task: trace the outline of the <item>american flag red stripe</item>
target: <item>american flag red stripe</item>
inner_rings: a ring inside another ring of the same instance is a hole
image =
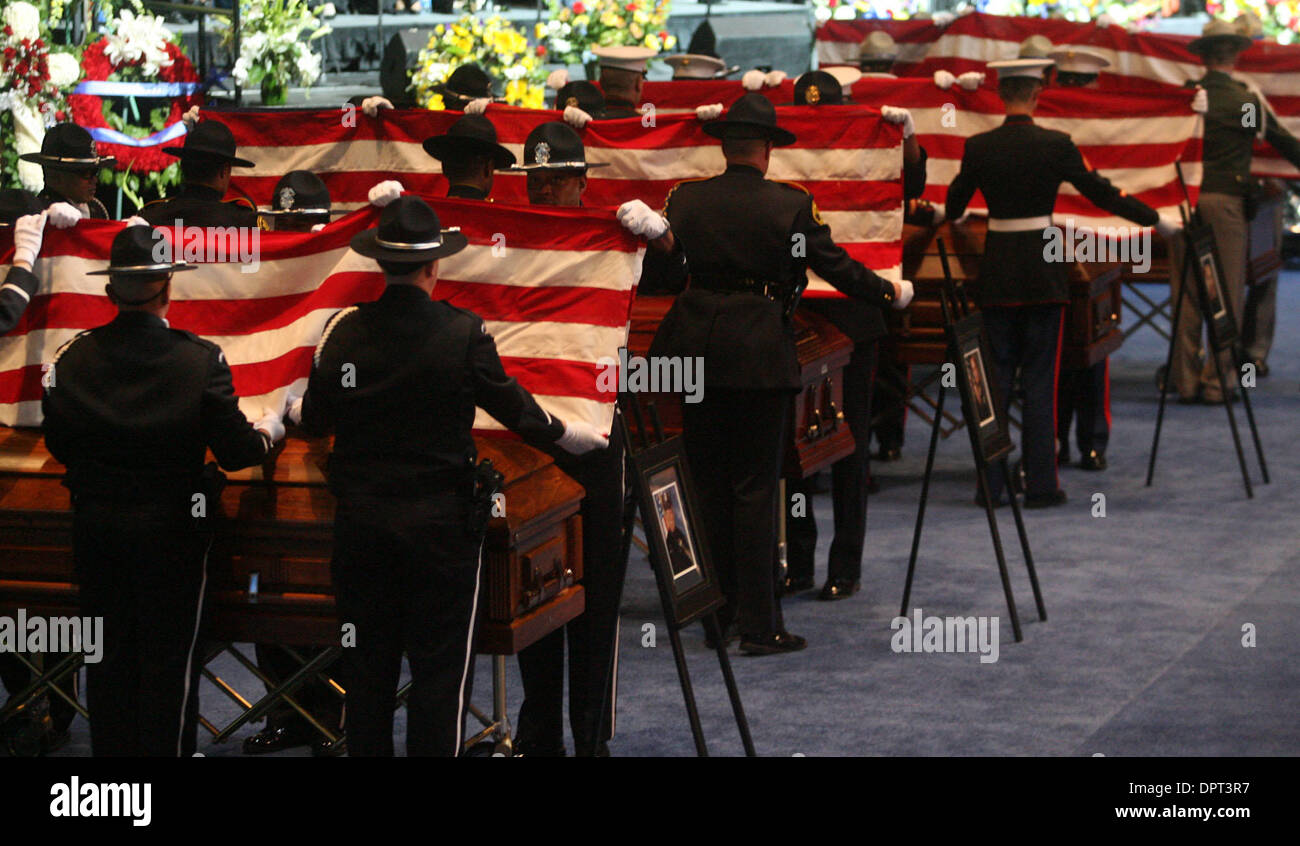
[[[899,42],[900,56],[894,71],[901,76],[931,78],[935,70],[945,69],[957,74],[967,71],[984,71],[987,62],[1015,58],[1020,41],[1039,33],[1058,45],[1086,46],[1112,62],[1099,76],[1101,88],[1129,93],[1147,89],[1178,87],[1205,74],[1199,57],[1187,50],[1193,36],[1129,32],[1122,27],[1027,17],[1009,17],[974,13],[962,16],[943,29],[928,21],[898,21],[876,20],[831,21],[819,27],[816,35],[817,53],[820,65],[856,64],[860,42],[871,29],[884,29]],[[1252,80],[1264,94],[1287,130],[1300,137],[1300,46],[1259,41],[1244,52],[1233,75]],[[1255,175],[1295,179],[1300,173],[1265,143],[1258,142],[1252,171]]]
[[[434,297],[471,310],[485,319],[508,371],[552,413],[566,420],[584,419],[608,434],[616,395],[598,388],[602,360],[616,360],[625,340],[645,245],[619,226],[609,209],[538,208],[431,198],[445,226],[458,225],[471,242],[466,251],[442,260]],[[302,391],[324,323],[340,308],[377,297],[384,286],[377,265],[348,249],[352,235],[375,224],[379,212],[368,206],[313,234],[257,233],[258,273],[244,273],[239,262],[205,263],[174,278],[169,323],[222,345],[246,415],[258,417],[264,407],[279,408],[290,385]],[[85,274],[104,267],[112,240],[122,223],[85,220],[68,231],[48,229],[35,269],[42,286],[18,325],[0,340],[0,425],[38,425],[42,374],[59,347],[82,330],[109,322],[116,312],[103,293],[105,277]],[[480,411],[474,425],[482,434],[504,434],[501,426]],[[11,256],[10,243],[0,241],[0,257]]]
[[[397,178],[409,190],[437,194],[447,190],[436,161],[423,152],[422,140],[445,131],[460,113],[384,109],[375,119],[354,111],[347,120],[339,110],[298,110],[286,114],[249,111],[213,114],[231,127],[242,154],[258,166],[237,176],[235,183],[261,204],[269,204],[275,183],[283,173],[299,168],[314,171],[326,182],[336,206],[351,207],[365,203],[367,191],[378,181]],[[848,107],[831,111],[792,107],[778,109],[778,123],[796,133],[797,143],[775,151],[768,177],[800,184],[811,192],[837,240],[857,259],[884,276],[898,278],[901,272],[901,129],[882,120],[876,109]],[[613,207],[634,198],[660,208],[674,185],[683,180],[716,175],[726,167],[717,140],[705,134],[697,117],[656,106],[651,117],[592,122],[582,133],[588,162],[607,162],[610,166],[589,170],[584,204]],[[521,158],[527,134],[539,123],[561,119],[558,112],[491,106],[487,112],[503,144]],[[526,203],[525,177],[518,173],[498,173],[492,194],[498,201]],[[808,291],[815,296],[831,293],[825,282],[814,279]]]

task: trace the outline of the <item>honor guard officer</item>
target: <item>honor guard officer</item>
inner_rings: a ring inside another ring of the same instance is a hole
[[[832,466],[832,495],[835,535],[829,553],[827,579],[818,598],[827,602],[847,598],[859,590],[867,518],[872,402],[878,362],[878,344],[888,334],[880,307],[858,299],[807,299],[799,306],[823,316],[854,342],[854,351],[844,372],[844,414],[855,439],[855,451]],[[787,526],[789,568],[780,592],[790,594],[814,587],[817,523],[810,507],[800,515],[789,515]],[[839,105],[847,102],[849,88],[863,75],[857,68],[837,67],[805,73],[795,82],[795,105]],[[905,201],[921,195],[926,181],[926,157],[916,140],[909,111],[883,105],[883,118],[904,125],[904,171]],[[801,494],[809,503],[815,490],[811,480],[793,480],[787,483],[788,495]]]
[[[1248,229],[1247,200],[1253,186],[1250,170],[1255,140],[1264,140],[1293,165],[1300,166],[1300,142],[1280,124],[1263,95],[1252,85],[1232,76],[1238,57],[1252,42],[1224,20],[1211,20],[1187,48],[1200,56],[1207,70],[1202,79],[1187,83],[1205,89],[1208,104],[1205,121],[1201,191],[1196,204],[1200,219],[1212,227],[1225,277],[1223,283],[1235,318],[1240,322],[1248,256]],[[1203,319],[1194,294],[1185,298],[1177,327],[1171,377],[1181,402],[1222,403],[1224,399],[1213,360],[1200,354]],[[1174,297],[1178,297],[1184,273],[1182,241],[1170,245]],[[1225,376],[1231,372],[1231,353],[1226,349],[1219,357]]]
[[[156,226],[178,225],[204,227],[257,227],[259,214],[251,201],[224,202],[224,198],[229,191],[233,167],[249,168],[255,166],[253,162],[237,156],[235,140],[229,128],[215,119],[203,119],[187,134],[182,147],[165,147],[162,152],[180,159],[183,182],[173,196],[146,205],[139,213],[142,218]]]
[[[688,45],[685,53],[667,56],[663,60],[673,68],[673,80],[710,79],[723,79],[739,70],[739,66],[727,66],[717,52],[716,34],[707,18],[696,29]]]
[[[508,169],[516,163],[515,155],[498,143],[498,135],[491,121],[483,115],[467,114],[458,119],[445,134],[428,138],[423,143],[424,151],[441,163],[442,171],[448,182],[447,197],[480,200],[488,200],[493,186],[495,171]]]
[[[551,450],[557,466],[584,487],[586,493],[581,506],[582,526],[583,578],[586,601],[585,613],[518,654],[524,692],[516,732],[518,754],[542,757],[563,755],[563,695],[566,639],[569,658],[569,720],[577,756],[608,755],[606,744],[613,734],[615,677],[620,607],[627,559],[624,531],[624,447],[619,426],[612,427],[608,450],[577,458]],[[524,162],[516,168],[526,174],[528,198],[531,205],[581,207],[589,169],[607,166],[587,161],[581,139],[568,124],[550,121],[536,126],[525,139]]]
[[[859,53],[859,67],[865,76],[874,77],[894,78],[892,68],[898,56],[897,44],[890,34],[882,30],[874,30],[868,34],[860,44]]]
[[[47,377],[43,403],[45,442],[52,456],[66,466],[73,507],[73,549],[83,615],[104,618],[104,660],[86,666],[92,749],[96,756],[188,756],[195,751],[200,642],[211,535],[202,519],[218,507],[217,474],[204,470],[205,451],[210,449],[223,469],[234,470],[260,463],[284,432],[278,413],[267,411],[254,427],[240,411],[229,368],[219,347],[188,332],[170,328],[166,322],[172,273],[193,268],[172,260],[162,232],[143,226],[126,226],[113,240],[108,269],[91,274],[109,276],[107,292],[119,313],[109,324],[81,333],[61,348]]]
[[[705,526],[728,601],[724,612],[737,627],[744,653],[764,655],[804,649],[804,639],[785,631],[776,591],[776,526],[780,507],[778,486],[790,423],[791,394],[802,386],[791,318],[810,268],[847,295],[879,305],[905,306],[911,295],[911,283],[890,283],[854,260],[834,242],[809,193],[801,187],[765,179],[773,148],[794,143],[795,135],[777,125],[775,109],[767,97],[750,92],[736,101],[722,119],[704,123],[704,132],[721,139],[727,170],[714,178],[680,183],[669,194],[664,211],[674,237],[674,252],[661,261],[648,252],[644,275],[680,272],[680,252],[689,268],[690,287],[678,296],[652,342],[651,354],[682,359],[704,356],[705,380],[702,401],[683,405],[685,445],[705,512]],[[680,291],[686,282],[679,276],[660,285]]]
[[[1061,368],[1057,396],[1057,415],[1058,465],[1068,465],[1070,461],[1069,436],[1072,420],[1075,424],[1076,441],[1080,454],[1079,468],[1091,471],[1101,471],[1107,468],[1105,454],[1109,439],[1110,425],[1109,356],[1084,369]],[[1052,50],[1047,56],[1056,63],[1056,83],[1062,87],[1078,88],[1094,86],[1101,70],[1110,64],[1105,58],[1081,48],[1069,47]]]
[[[10,268],[0,287],[0,335],[7,333],[15,326],[38,289],[39,282],[32,269],[43,241],[44,231],[47,222],[56,228],[66,229],[75,225],[82,217],[81,212],[66,202],[56,202],[46,210],[41,199],[22,189],[2,189],[0,193],[0,227],[10,228],[15,252]]]
[[[260,213],[262,227],[272,231],[304,233],[318,231],[326,226],[332,216],[347,212],[332,209],[328,188],[320,178],[309,171],[297,170],[285,174],[277,183],[273,192],[273,208]],[[278,701],[266,715],[266,727],[243,741],[244,754],[264,754],[298,746],[310,746],[313,756],[339,756],[347,749],[344,742],[331,744],[318,735],[310,723],[285,701]],[[293,693],[293,698],[321,724],[337,732],[342,728],[342,700],[330,685],[314,677],[303,682]],[[255,650],[258,666],[275,684],[287,680],[301,665],[280,644],[256,643]],[[300,645],[291,648],[309,661],[322,651],[320,647]]]
[[[95,195],[100,171],[116,162],[115,157],[104,157],[97,154],[94,141],[88,131],[74,123],[62,123],[50,128],[43,138],[40,152],[21,155],[21,160],[41,165],[44,179],[44,188],[37,196],[44,209],[59,203],[68,203],[79,211],[83,216],[95,219],[109,219],[110,215]]]
[[[599,63],[600,73],[599,83],[606,101],[605,110],[594,116],[598,119],[612,119],[641,116],[639,108],[648,61],[658,54],[649,48],[631,46],[593,47]]]
[[[585,80],[576,80],[565,84],[556,92],[555,108],[562,111],[564,121],[577,130],[583,129],[595,116],[603,113],[606,107],[604,95],[595,84]]]
[[[476,452],[471,432],[476,405],[536,445],[556,443],[575,454],[604,446],[606,439],[582,421],[563,422],[550,416],[503,370],[493,339],[478,316],[430,298],[439,275],[439,261],[464,249],[468,239],[457,229],[443,229],[436,213],[421,199],[407,194],[386,205],[376,227],[353,237],[352,250],[379,262],[387,284],[380,299],[342,310],[325,325],[300,413],[303,430],[313,434],[335,433],[328,485],[337,498],[332,569],[340,621],[355,626],[356,644],[343,650],[347,741],[351,756],[391,756],[395,697],[404,650],[413,674],[408,709],[407,755],[412,756],[457,756],[462,743],[462,690],[472,666],[471,641],[474,629],[482,537],[472,526]]]
[[[1036,126],[1032,118],[1050,59],[1021,59],[989,64],[999,75],[999,94],[1007,110],[1007,120],[999,127],[967,139],[960,171],[947,193],[947,216],[954,221],[963,216],[974,191],[981,190],[989,209],[988,231],[978,277],[978,296],[995,361],[1004,416],[1016,370],[1020,369],[1025,393],[1021,450],[1026,474],[1025,507],[1038,508],[1064,504],[1067,495],[1059,488],[1056,470],[1056,384],[1065,306],[1069,299],[1066,264],[1045,258],[1045,231],[1053,226],[1052,213],[1060,184],[1067,181],[1096,206],[1145,226],[1155,225],[1163,233],[1176,231],[1176,226],[1161,220],[1153,209],[1119,190],[1089,167],[1068,135]],[[999,464],[990,468],[990,490],[995,504],[1001,503],[1005,481]]]

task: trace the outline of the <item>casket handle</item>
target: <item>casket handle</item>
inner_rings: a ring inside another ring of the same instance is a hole
[[[845,417],[843,410],[838,407],[833,398],[833,383],[830,377],[827,377],[823,384],[824,396],[829,407],[829,412],[828,416],[833,430],[837,430],[840,425],[844,423]]]

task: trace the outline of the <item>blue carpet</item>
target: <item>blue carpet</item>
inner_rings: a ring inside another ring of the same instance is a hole
[[[910,414],[903,460],[874,467],[884,489],[872,499],[862,593],[830,605],[804,595],[785,600],[787,628],[809,639],[808,651],[781,657],[732,657],[758,751],[764,755],[1292,755],[1300,753],[1300,668],[1300,546],[1296,545],[1300,497],[1299,417],[1300,343],[1292,332],[1300,312],[1300,274],[1289,273],[1279,295],[1279,336],[1270,360],[1273,371],[1252,393],[1273,480],[1246,500],[1222,407],[1169,405],[1154,486],[1143,487],[1156,409],[1153,372],[1164,361],[1165,343],[1148,329],[1132,337],[1112,360],[1113,428],[1107,473],[1062,470],[1069,505],[1025,514],[1050,621],[1038,622],[1009,509],[998,511],[1026,640],[1014,644],[983,512],[970,504],[975,485],[965,433],[960,432],[940,444],[912,602],[927,614],[1000,616],[999,661],[981,664],[976,654],[893,653],[889,623],[899,608],[929,429]],[[634,551],[624,600],[615,756],[692,755],[694,749],[650,569]],[[683,634],[711,753],[737,755],[742,751],[716,663],[697,626]],[[830,497],[814,497],[819,526],[819,582],[830,538]],[[220,724],[234,715],[223,696],[204,683],[203,711]],[[247,693],[259,690],[252,678],[229,659],[217,671]],[[232,743],[200,746],[206,755],[240,755],[238,740],[257,729],[249,726]],[[73,741],[61,754],[88,754],[88,732],[78,719]],[[511,716],[521,699],[514,661],[510,663]],[[486,705],[489,663],[480,659],[477,689]],[[1092,517],[1092,497],[1106,496],[1106,517]],[[642,647],[642,630],[656,626],[656,646]],[[1257,646],[1243,646],[1243,626],[1253,625]],[[404,715],[398,714],[399,750]]]

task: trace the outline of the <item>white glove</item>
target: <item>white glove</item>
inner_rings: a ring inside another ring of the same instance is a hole
[[[546,87],[550,88],[557,91],[568,83],[569,79],[568,72],[564,67],[551,72],[546,79]]]
[[[261,432],[269,438],[272,444],[277,443],[285,437],[285,428],[281,416],[270,409],[263,408],[263,417],[253,426],[256,430]]]
[[[469,101],[464,108],[464,114],[479,115],[484,114],[488,105],[491,103],[491,98],[476,98]]]
[[[281,413],[282,418],[288,420],[296,425],[301,423],[303,400],[303,396],[298,394],[292,389],[286,392],[284,407]]]
[[[186,127],[187,131],[192,131],[196,124],[198,123],[201,109],[197,105],[191,107],[182,117],[182,121]]]
[[[957,77],[947,70],[941,69],[934,72],[934,82],[937,87],[943,90],[951,89],[953,85],[957,83]]]
[[[669,230],[669,225],[665,218],[651,209],[648,205],[639,199],[626,202],[619,207],[616,216],[620,223],[633,234],[644,237],[648,240],[654,240],[664,235]]]
[[[382,96],[372,96],[365,98],[362,102],[361,107],[362,113],[369,117],[376,117],[381,109],[394,109],[393,102]]]
[[[956,19],[956,15],[949,11],[939,11],[932,14],[932,22],[936,27],[944,28],[950,24]]]
[[[34,265],[43,240],[43,231],[47,217],[47,212],[19,217],[16,221],[13,228],[14,255],[13,264],[25,263],[29,267]]]
[[[894,283],[895,289],[895,299],[892,307],[896,310],[901,310],[906,308],[912,300],[914,295],[914,287],[912,282],[908,280],[903,280]]]
[[[1201,114],[1205,114],[1208,110],[1208,95],[1204,88],[1197,86],[1195,94],[1191,103],[1191,107],[1194,112]]]
[[[1099,27],[1108,27],[1114,25],[1114,19],[1107,13],[1103,13],[1094,19],[1094,23]]]
[[[608,447],[608,440],[589,424],[583,421],[573,421],[565,423],[565,430],[562,436],[556,441],[557,445],[571,454],[580,455],[596,449],[603,449]]]
[[[369,190],[368,200],[371,205],[380,208],[385,207],[403,194],[404,189],[400,182],[393,180],[379,182]]]
[[[143,218],[137,215],[135,215],[125,221],[125,226],[129,227],[134,226],[151,226],[151,224]]]
[[[716,119],[721,116],[724,110],[723,104],[718,103],[698,106],[695,111],[697,118],[701,121],[708,121]]]
[[[584,129],[587,124],[592,120],[592,115],[581,109],[575,106],[566,106],[563,112],[563,121],[578,130]]]
[[[746,72],[742,75],[741,82],[744,89],[748,91],[756,91],[763,87],[765,76],[764,72],[757,69],[753,69]]]
[[[763,84],[769,88],[779,86],[787,77],[786,71],[781,70],[775,70],[765,74]]]
[[[957,84],[967,91],[975,91],[982,85],[986,77],[985,73],[971,71],[962,74],[956,77]]]
[[[946,207],[940,204],[932,205],[933,213],[931,224],[933,226],[939,226],[946,218]]]
[[[1181,221],[1177,221],[1169,217],[1161,216],[1154,227],[1161,236],[1167,238],[1172,238],[1182,231],[1183,227]]]
[[[48,209],[48,220],[56,229],[67,229],[72,227],[83,218],[82,212],[76,207],[66,202],[59,202],[51,205]]]
[[[322,231],[326,227],[326,223],[318,223],[311,226],[310,232],[315,233]]]
[[[915,133],[915,129],[914,122],[909,110],[903,108],[884,105],[881,108],[882,117],[890,123],[902,125],[904,139],[912,137]]]

